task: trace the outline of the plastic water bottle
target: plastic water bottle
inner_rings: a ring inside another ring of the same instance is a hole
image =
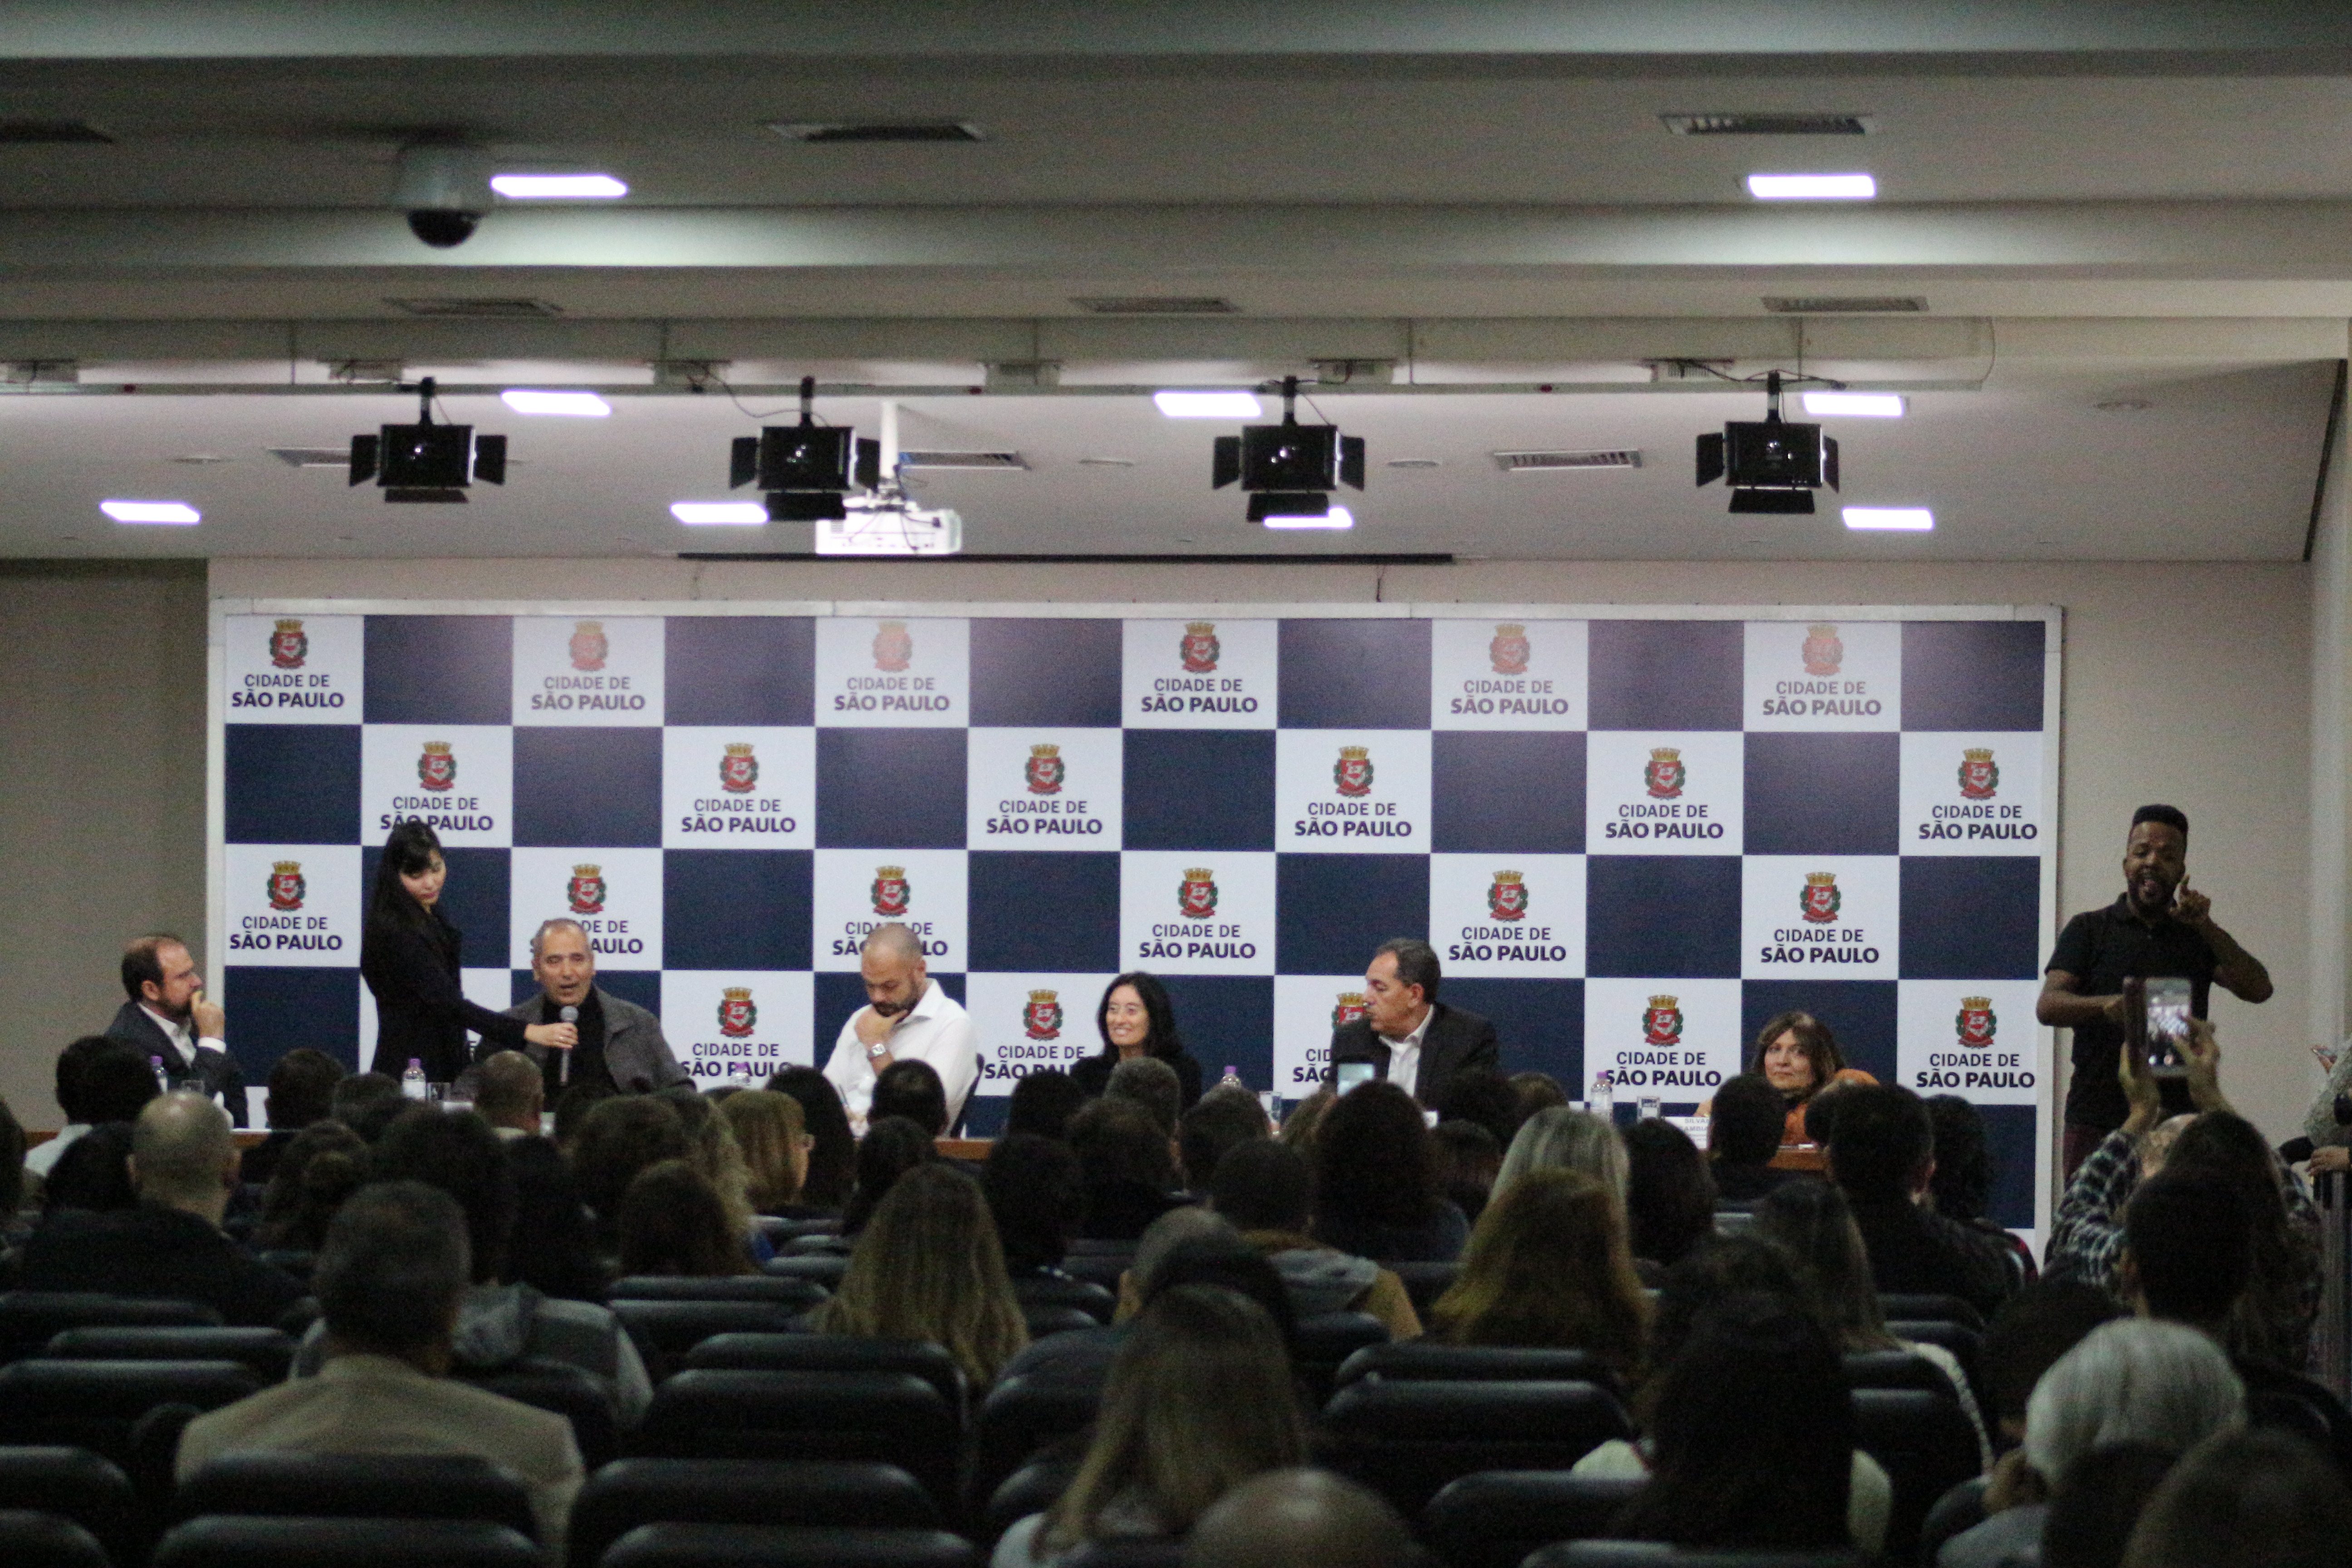
[[[1590,1112],[1605,1121],[1613,1121],[1613,1084],[1610,1073],[1604,1069],[1594,1074],[1588,1101]]]
[[[429,1084],[422,1068],[421,1058],[411,1058],[402,1082],[402,1091],[404,1098],[413,1100],[425,1100],[431,1097]]]
[[[1222,1088],[1230,1087],[1239,1089],[1246,1089],[1235,1065],[1227,1065],[1217,1087]]]
[[[158,1084],[160,1091],[167,1093],[171,1092],[171,1083],[162,1056],[151,1056],[151,1064]]]

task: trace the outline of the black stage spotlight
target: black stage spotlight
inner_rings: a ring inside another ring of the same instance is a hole
[[[800,423],[794,426],[763,426],[759,436],[737,437],[732,444],[730,485],[735,489],[755,481],[764,493],[770,521],[822,521],[846,518],[845,497],[854,489],[874,489],[880,481],[880,444],[855,437],[852,427],[816,426],[813,413],[815,377],[805,376],[800,385]]]
[[[1289,375],[1283,382],[1284,417],[1281,425],[1246,426],[1239,436],[1215,437],[1213,457],[1213,489],[1237,483],[1251,498],[1247,521],[1260,524],[1274,517],[1318,517],[1328,515],[1330,492],[1342,484],[1360,491],[1365,482],[1365,440],[1339,435],[1335,425],[1299,425],[1294,413],[1299,378]]]
[[[471,426],[433,423],[436,380],[427,376],[419,382],[420,416],[416,425],[380,426],[380,434],[354,436],[351,446],[349,484],[355,487],[373,479],[383,489],[387,502],[466,503],[466,487],[475,479],[503,486],[507,465],[507,437],[488,435],[477,437]]]
[[[1696,482],[1701,488],[1727,476],[1733,492],[1728,510],[1733,513],[1811,514],[1816,510],[1813,491],[1824,485],[1834,490],[1840,488],[1839,452],[1837,441],[1822,435],[1821,425],[1787,423],[1781,418],[1781,374],[1776,371],[1768,374],[1768,413],[1763,422],[1728,422],[1722,432],[1700,435],[1696,447]]]

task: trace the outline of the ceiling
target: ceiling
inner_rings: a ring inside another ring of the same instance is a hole
[[[721,493],[726,440],[756,427],[734,402],[653,386],[655,360],[719,359],[754,410],[801,373],[825,380],[825,416],[871,430],[885,395],[899,406],[905,446],[1020,450],[1025,472],[924,474],[921,499],[964,513],[968,551],[991,553],[1429,552],[1508,558],[2293,559],[2300,555],[2352,299],[2352,15],[2320,6],[1675,0],[1067,5],[622,0],[291,1],[15,0],[0,34],[0,361],[75,361],[77,383],[0,395],[0,554],[612,554],[806,550],[807,529],[685,530],[666,506]],[[1735,520],[1689,481],[1691,439],[1761,398],[1651,384],[1645,361],[1690,357],[1746,375],[1797,366],[1910,395],[1904,421],[1841,423],[1848,501],[1933,506],[1933,535],[1859,537],[1821,519]],[[1246,384],[1341,358],[1378,362],[1319,405],[1370,445],[1373,473],[1352,534],[1271,537],[1206,485],[1210,426],[1162,420],[1139,394],[1155,384]],[[462,508],[394,508],[268,455],[406,417],[402,399],[332,384],[346,361],[387,361],[483,392],[520,382],[611,388],[610,420],[529,420],[462,391],[450,411],[513,437],[513,481]],[[390,204],[398,147],[421,133],[467,136],[500,169],[619,174],[623,204],[495,208],[464,247],[426,249]],[[1661,115],[1732,110],[1864,114],[1862,137],[1677,137]],[[1879,179],[1873,205],[1761,208],[1740,192],[1746,172],[1853,168]],[[969,121],[977,143],[806,145],[774,134],[772,121]],[[1487,454],[1510,447],[1638,447],[1638,471],[1504,475]],[[1095,319],[1078,300],[1133,295],[1222,299],[1232,313],[1171,322]],[[1768,295],[1916,298],[1916,317],[1776,319]],[[206,517],[195,530],[120,528],[94,507],[122,494],[191,500]],[[394,300],[532,300],[542,321],[418,321]],[[7,122],[85,122],[108,143],[9,144]],[[1044,395],[1002,367],[1050,361]]]

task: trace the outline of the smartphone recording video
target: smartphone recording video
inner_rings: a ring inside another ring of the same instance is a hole
[[[2183,1077],[2187,1069],[2187,1046],[2191,1001],[2191,984],[2186,978],[2152,976],[2144,983],[2144,1058],[2152,1073],[2160,1077]]]

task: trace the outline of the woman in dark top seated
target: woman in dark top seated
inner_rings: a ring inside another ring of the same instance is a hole
[[[1769,1162],[1779,1153],[1787,1110],[1780,1095],[1760,1074],[1741,1074],[1725,1081],[1711,1100],[1707,1151],[1718,1204],[1751,1205],[1796,1173],[1770,1167]]]
[[[520,1047],[525,1041],[549,1048],[569,1048],[578,1041],[575,1026],[562,1023],[527,1026],[467,999],[459,986],[463,934],[448,921],[439,906],[447,870],[436,833],[422,821],[395,824],[380,858],[362,933],[360,968],[378,1008],[378,1039],[371,1070],[400,1079],[413,1059],[420,1064],[428,1082],[452,1083],[471,1061],[465,1035],[469,1028],[481,1035],[486,1051]]]
[[[1316,1212],[1311,1234],[1322,1244],[1380,1262],[1457,1260],[1467,1238],[1468,1224],[1461,1209],[1442,1195],[1433,1141],[1419,1104],[1396,1084],[1373,1080],[1340,1095],[1322,1120],[1312,1148]]]
[[[1097,1010],[1097,1027],[1104,1045],[1099,1054],[1077,1061],[1070,1070],[1072,1078],[1088,1098],[1099,1098],[1107,1089],[1111,1073],[1120,1061],[1148,1055],[1166,1062],[1177,1074],[1181,1089],[1179,1113],[1196,1104],[1202,1096],[1202,1068],[1185,1047],[1175,1023],[1172,1003],[1162,983],[1150,973],[1133,972],[1117,976],[1107,988]]]

